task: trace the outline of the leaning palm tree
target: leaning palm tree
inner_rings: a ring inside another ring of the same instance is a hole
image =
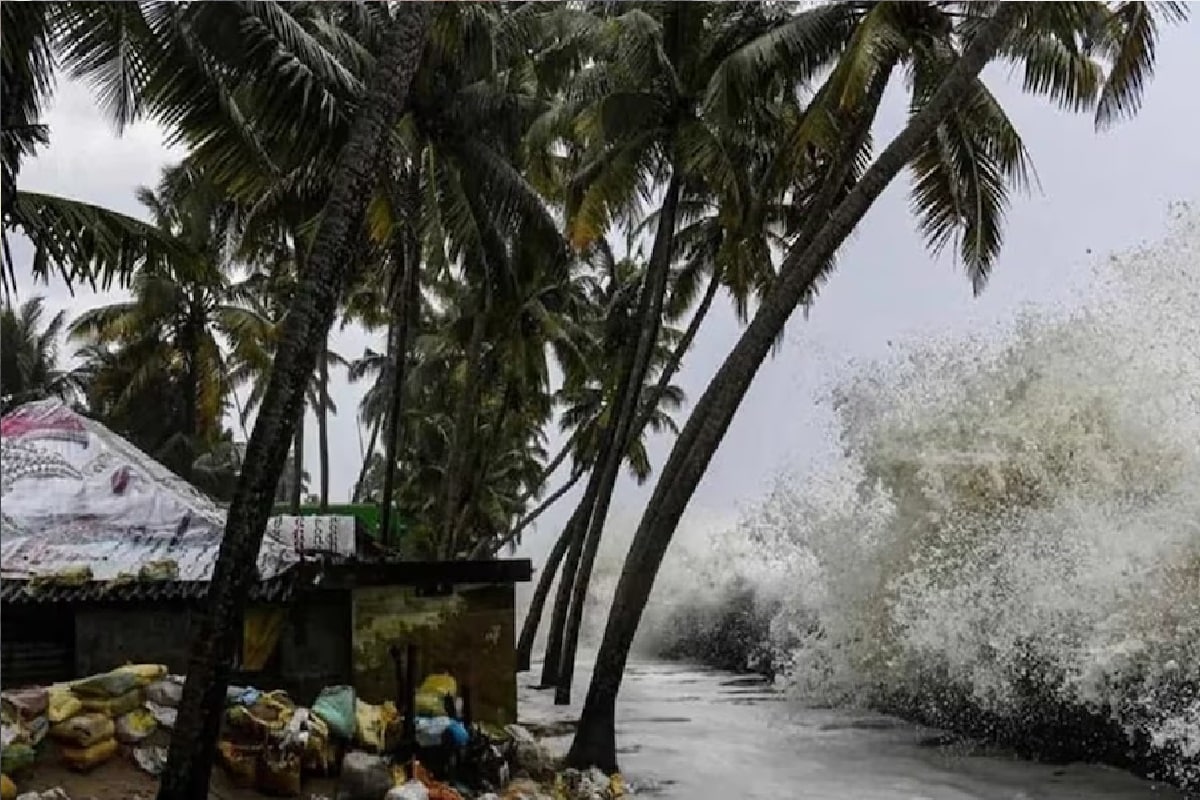
[[[808,204],[807,218],[788,248],[777,277],[748,326],[695,407],[666,464],[633,540],[618,584],[581,719],[567,761],[616,770],[615,701],[633,637],[663,557],[679,521],[759,367],[795,306],[808,301],[842,244],[882,192],[907,164],[918,174],[914,198],[920,224],[935,248],[959,234],[961,255],[978,290],[983,284],[1000,245],[1000,222],[1008,188],[1024,176],[1024,149],[1001,109],[977,76],[995,57],[1010,58],[1026,67],[1026,89],[1050,96],[1069,109],[1096,109],[1098,124],[1135,111],[1153,64],[1158,21],[1182,18],[1183,8],[1174,4],[1061,3],[1035,6],[1015,3],[960,4],[882,3],[868,7],[842,55],[806,115],[840,134],[827,143],[813,137],[819,185]],[[903,62],[912,73],[912,112],[905,129],[858,175],[875,110],[895,68]],[[785,27],[725,66],[728,86],[751,86],[788,36]],[[802,11],[785,26],[802,27],[811,11]]]
[[[33,297],[17,308],[7,303],[0,312],[0,414],[15,406],[33,400],[54,396],[69,402],[77,395],[78,387],[71,373],[58,368],[58,347],[66,320],[66,311],[60,311],[43,324],[45,317],[44,297]]]
[[[171,750],[158,795],[161,800],[203,800],[206,796],[224,709],[224,696],[240,629],[237,624],[256,576],[255,564],[271,510],[274,491],[287,455],[307,387],[347,283],[343,255],[358,235],[357,222],[364,212],[369,188],[388,131],[403,111],[425,42],[431,13],[424,3],[397,4],[365,89],[358,94],[357,111],[338,145],[330,192],[307,251],[274,358],[274,364],[247,448],[208,593],[209,609],[196,632]]]

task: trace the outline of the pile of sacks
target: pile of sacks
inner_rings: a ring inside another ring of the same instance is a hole
[[[165,743],[148,742],[162,726],[173,727],[175,710],[181,695],[181,681],[166,678],[166,667],[159,665],[129,665],[113,671],[66,684],[4,692],[0,697],[3,738],[2,765],[5,792],[18,779],[33,770],[37,761],[48,751],[47,742],[55,743],[59,760],[71,770],[88,771],[111,760],[126,745],[140,764],[145,760],[145,747],[160,751],[164,761],[169,734]]]
[[[283,691],[263,692],[253,688],[231,687],[227,696],[227,707],[222,735],[218,747],[221,763],[235,785],[278,796],[291,797],[299,795],[304,776],[330,776],[343,764],[343,754],[353,747],[362,754],[386,752],[400,733],[400,716],[392,702],[376,705],[359,700],[351,686],[337,686],[324,689],[310,708],[298,707]]]

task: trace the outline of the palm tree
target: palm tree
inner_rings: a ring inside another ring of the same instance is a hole
[[[69,402],[77,395],[78,389],[70,372],[58,368],[58,349],[66,318],[66,311],[59,311],[42,326],[45,314],[44,297],[33,297],[17,308],[7,303],[0,312],[0,414],[22,403],[54,396]]]
[[[221,420],[231,392],[223,342],[240,343],[263,337],[267,322],[249,307],[227,277],[231,269],[225,244],[237,210],[210,185],[182,167],[167,168],[156,191],[142,186],[137,197],[150,212],[161,235],[172,243],[174,257],[168,262],[149,265],[138,272],[132,282],[132,300],[87,310],[70,325],[70,337],[77,342],[115,348],[124,354],[119,363],[130,371],[108,413],[129,408],[147,384],[168,375],[180,391],[181,425],[172,441],[161,443],[156,454],[170,453],[170,465],[188,479],[195,457],[222,434]]]
[[[978,289],[999,247],[999,221],[1007,184],[1022,177],[1024,152],[999,108],[977,78],[985,65],[999,54],[1025,63],[1028,89],[1047,94],[1072,108],[1096,108],[1099,122],[1133,110],[1153,63],[1154,11],[1173,19],[1182,16],[1181,8],[1122,3],[1114,9],[1095,3],[1054,4],[1050,6],[882,3],[868,10],[810,113],[818,109],[842,126],[842,140],[825,159],[821,185],[810,203],[808,218],[791,244],[777,277],[751,322],[694,409],[665,466],[625,561],[579,727],[567,760],[572,764],[616,769],[614,721],[615,700],[633,636],[663,556],[681,516],[757,370],[795,306],[810,296],[817,282],[829,270],[831,258],[876,199],[906,164],[913,164],[919,177],[915,191],[921,224],[935,247],[962,230],[961,252]],[[905,128],[856,181],[854,164],[866,142],[874,110],[896,64],[907,59],[913,74],[913,112]],[[764,53],[760,47],[753,57],[727,67],[746,76],[762,66]],[[1106,81],[1092,56],[1112,57]]]
[[[237,624],[256,576],[255,563],[271,508],[274,491],[287,454],[306,389],[346,285],[343,255],[356,237],[356,221],[361,219],[372,177],[386,135],[403,111],[424,48],[431,14],[425,3],[398,4],[366,89],[336,159],[331,190],[307,254],[275,354],[274,365],[247,449],[238,485],[228,511],[226,529],[209,588],[209,608],[196,632],[171,750],[158,795],[161,800],[203,800],[206,795],[224,708],[224,696],[240,629]]]

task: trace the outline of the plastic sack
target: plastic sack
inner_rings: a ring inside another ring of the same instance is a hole
[[[54,687],[49,692],[47,717],[52,724],[61,722],[82,713],[84,709],[81,701],[70,690],[63,687]]]
[[[43,741],[49,733],[50,725],[48,718],[43,715],[30,720],[25,723],[25,728],[27,735],[28,743],[35,747]]]
[[[85,713],[55,725],[51,727],[50,734],[55,740],[69,744],[77,748],[86,748],[101,741],[112,738],[115,728],[113,721],[108,717],[99,713]]]
[[[461,747],[465,746],[469,740],[469,734],[465,727],[462,723],[445,716],[439,717],[417,717],[415,728],[417,743],[423,747],[435,747],[440,745],[448,737],[453,745]]]
[[[385,800],[429,800],[430,796],[428,789],[423,784],[418,781],[411,781],[400,786],[390,789],[385,796]]]
[[[141,680],[135,673],[115,671],[89,677],[72,684],[71,689],[79,698],[113,698],[122,696],[141,687]]]
[[[445,701],[448,697],[452,702],[458,695],[457,682],[454,677],[446,673],[434,673],[427,676],[417,689],[415,710],[417,714],[423,716],[443,716],[447,714],[447,710]]]
[[[133,674],[138,678],[140,683],[144,686],[164,679],[168,671],[166,665],[156,664],[127,664],[113,671]]]
[[[3,692],[0,696],[7,710],[9,709],[22,719],[28,720],[43,715],[47,710],[49,699],[49,692],[43,688],[28,688]]]
[[[0,774],[0,800],[13,800],[17,797],[18,791],[14,782],[9,778],[7,774]]]
[[[398,716],[393,703],[389,702],[379,706],[356,700],[356,732],[353,740],[365,749],[372,752],[381,752],[386,749],[388,729]]]
[[[150,775],[157,777],[164,771],[168,755],[168,748],[163,746],[144,744],[133,749],[133,759],[137,766]]]
[[[88,771],[110,761],[118,750],[118,744],[115,739],[109,738],[84,748],[64,747],[60,750],[61,761],[69,768],[76,771]]]
[[[36,760],[36,754],[31,746],[23,742],[14,742],[0,750],[0,773],[8,775],[19,775],[32,768]]]
[[[173,681],[167,680],[156,680],[148,685],[145,692],[146,700],[168,708],[177,708],[182,698],[183,686]]]
[[[135,744],[139,743],[151,735],[158,727],[157,721],[149,710],[142,708],[138,708],[119,717],[115,722],[115,738],[122,744]]]
[[[177,719],[177,709],[159,705],[159,704],[147,701],[144,707],[151,713],[158,725],[167,730],[173,730]]]
[[[84,697],[81,702],[85,711],[102,713],[114,719],[130,712],[142,706],[143,699],[141,690],[136,688],[118,696],[105,698]]]
[[[222,738],[218,743],[219,761],[228,774],[232,783],[241,788],[252,788],[256,782],[257,770],[257,765],[262,749],[262,745],[241,745]]]
[[[357,724],[356,719],[356,696],[352,686],[335,686],[323,688],[312,707],[312,712],[327,724],[331,733],[344,740],[350,740],[354,738]]]
[[[297,797],[301,790],[301,759],[296,753],[269,748],[263,751],[257,766],[256,788],[260,793],[283,797]]]

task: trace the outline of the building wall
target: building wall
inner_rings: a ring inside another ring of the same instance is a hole
[[[310,704],[324,687],[349,683],[351,679],[351,609],[349,591],[327,591],[306,594],[296,599],[287,610],[288,618],[278,644],[278,672],[282,688],[286,689],[293,698],[304,704]]]
[[[107,671],[127,663],[146,663],[165,664],[172,673],[183,673],[186,668],[190,645],[191,613],[185,605],[145,606],[128,606],[77,607],[75,617],[75,658],[76,674],[81,677]]]
[[[460,685],[470,688],[474,716],[478,720],[497,724],[516,722],[517,702],[515,659],[515,613],[514,590],[512,584],[459,587],[447,596],[425,597],[411,587],[375,587],[354,589],[353,603],[354,684],[363,700],[376,703],[397,698],[396,672],[389,648],[414,644],[418,647],[418,683],[429,672],[447,670],[457,678]]]

